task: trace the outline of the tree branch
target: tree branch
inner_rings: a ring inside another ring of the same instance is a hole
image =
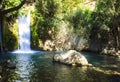
[[[6,14],[14,11],[19,9],[25,4],[26,0],[23,0],[18,6],[4,10],[0,11],[1,16],[2,15],[5,15]]]

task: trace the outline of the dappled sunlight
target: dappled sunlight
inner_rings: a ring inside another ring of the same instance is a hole
[[[97,71],[108,75],[113,75],[111,74],[115,75],[119,75],[120,77],[120,71],[116,70],[104,69],[108,67],[98,68],[100,67],[93,67],[93,69]],[[112,68],[113,69],[116,67]],[[119,68],[118,66],[117,68]],[[110,65],[110,67],[111,67],[111,66]]]
[[[23,56],[27,54],[20,55],[20,53],[16,58],[16,62],[17,60],[16,64],[17,68],[15,72],[16,72],[23,81],[29,82],[29,77],[31,70],[32,72],[32,67],[30,61],[30,59],[31,61],[30,56]],[[18,81],[19,81],[19,80],[18,79]]]
[[[83,4],[83,9],[86,8],[87,8],[92,11],[94,11],[94,10],[96,6],[96,1],[92,1],[86,0]]]

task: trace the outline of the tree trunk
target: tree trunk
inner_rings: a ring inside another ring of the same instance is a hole
[[[113,36],[115,39],[115,46],[116,50],[119,50],[120,48],[120,34],[119,31],[120,33],[120,28],[119,23],[120,25],[119,16],[114,16],[113,21]]]
[[[3,51],[3,17],[1,15],[0,20],[0,50],[2,54]]]
[[[115,37],[117,37],[117,46],[120,51],[120,27],[118,25],[117,30],[117,34],[119,34]]]

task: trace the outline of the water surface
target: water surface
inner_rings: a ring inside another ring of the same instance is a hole
[[[120,59],[118,58],[105,56],[94,53],[82,52],[83,56],[84,54],[87,59],[88,59],[89,63],[91,63],[96,67],[87,67],[89,68],[83,67],[72,67],[55,63],[52,62],[52,58],[55,53],[54,52],[50,53],[44,53],[26,54],[8,53],[7,53],[0,55],[0,61],[3,62],[9,59],[11,60],[11,62],[15,63],[17,67],[15,70],[6,70],[2,72],[4,76],[3,82],[120,82],[120,70],[119,72],[120,66]]]

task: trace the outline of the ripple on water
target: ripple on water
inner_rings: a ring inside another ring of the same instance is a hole
[[[54,54],[55,53],[42,54],[38,53],[30,54],[22,54],[16,53],[18,54],[11,53],[13,54],[6,54],[2,56],[0,56],[0,60],[6,59],[5,60],[9,59],[13,61],[12,62],[16,63],[17,68],[14,70],[5,71],[6,82],[10,82],[8,81],[15,82],[99,82],[118,82],[120,81],[119,76],[120,78],[120,73],[119,69],[120,65],[120,61],[118,61],[118,59],[110,57],[99,56],[91,53],[87,54],[85,52],[86,57],[90,60],[87,60],[95,66],[96,67],[87,67],[89,68],[83,67],[72,67],[59,64],[55,63],[52,63],[52,58]],[[94,57],[95,56],[97,57]]]

